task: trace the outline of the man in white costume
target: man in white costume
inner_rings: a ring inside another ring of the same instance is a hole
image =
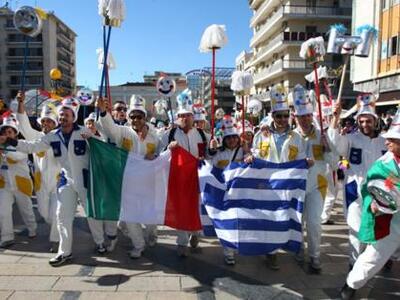
[[[87,143],[84,137],[92,136],[90,131],[76,124],[80,104],[75,98],[64,98],[58,107],[58,111],[60,128],[49,133],[34,141],[15,140],[10,138],[0,137],[0,144],[8,143],[13,146],[19,151],[26,153],[37,153],[52,149],[54,157],[58,162],[61,168],[61,172],[58,177],[57,190],[57,222],[60,238],[58,253],[54,258],[50,259],[49,263],[53,266],[59,266],[71,260],[72,256],[73,228],[73,223],[79,199],[84,207],[86,203],[89,159]],[[88,222],[94,241],[98,245],[104,243],[104,239],[102,228],[102,223],[88,217]]]
[[[209,135],[205,133],[202,129],[194,127],[194,117],[192,99],[186,93],[182,93],[177,98],[178,104],[177,119],[178,126],[166,131],[163,136],[161,142],[161,149],[164,149],[168,147],[172,148],[178,146],[178,145],[188,151],[195,157],[200,160],[204,159],[207,154],[207,150],[210,139]],[[198,232],[177,231],[177,254],[181,257],[186,257],[188,254],[188,250],[187,246],[190,239],[190,244],[192,248],[196,248],[198,245]]]
[[[28,230],[28,236],[32,238],[36,237],[37,222],[36,222],[31,199],[33,188],[32,181],[30,177],[28,164],[28,156],[24,153],[16,151],[14,147],[8,145],[7,148],[12,151],[0,150],[1,157],[0,160],[1,164],[0,171],[0,229],[1,235],[0,244],[0,248],[6,248],[14,244],[14,234],[12,212],[13,203],[16,202],[24,222]],[[6,140],[8,138],[13,139],[17,138],[18,132],[17,120],[14,114],[9,114],[6,116],[3,115],[3,123],[0,127],[0,139]]]
[[[396,252],[400,247],[400,172],[400,111],[398,111],[388,132],[381,135],[386,139],[387,153],[378,159],[368,172],[368,177],[367,184],[363,188],[364,201],[362,211],[362,221],[359,238],[368,244],[364,252],[359,255],[352,269],[347,276],[346,283],[341,291],[341,295],[342,299],[351,299],[357,290],[361,288],[371,279],[375,276]],[[385,196],[381,197],[371,194],[370,185],[378,186]],[[389,196],[394,200],[391,205],[381,202],[383,197],[388,200]],[[374,226],[371,229],[371,218]],[[385,221],[381,223],[378,219],[383,220],[384,217]],[[380,225],[376,226],[379,221]]]
[[[57,181],[57,177],[61,170],[60,166],[54,157],[52,150],[49,150],[33,154],[34,164],[34,188],[37,199],[39,213],[50,226],[50,234],[49,238],[51,245],[50,252],[58,252],[59,235],[57,227],[56,217],[57,199],[56,195]],[[58,125],[56,109],[54,105],[44,105],[40,116],[37,120],[41,127],[42,131],[38,131],[32,128],[24,107],[25,95],[21,91],[17,96],[18,106],[17,120],[20,131],[27,141],[32,141],[38,139],[55,129]]]
[[[128,111],[128,119],[130,123],[131,127],[118,125],[113,122],[111,116],[106,112],[106,100],[99,99],[98,104],[101,113],[99,122],[105,135],[116,141],[117,146],[134,153],[142,156],[146,159],[152,160],[160,153],[160,142],[157,135],[146,123],[147,112],[145,108],[145,99],[137,95],[131,97],[130,107]],[[127,223],[128,234],[133,244],[133,248],[129,253],[131,258],[140,258],[145,248],[145,236],[146,234],[149,246],[155,246],[157,238],[157,225],[147,225],[144,233],[141,223]]]
[[[327,193],[328,181],[326,177],[327,167],[327,163],[330,159],[330,150],[326,140],[325,136],[321,135],[321,130],[313,124],[313,116],[315,99],[313,99],[313,93],[307,93],[301,85],[295,85],[293,92],[293,102],[295,111],[294,113],[298,127],[294,130],[302,137],[304,144],[307,158],[313,159],[314,163],[309,169],[307,180],[306,193],[304,205],[304,209],[303,220],[306,226],[308,250],[308,255],[310,259],[310,266],[315,271],[321,271],[320,252],[321,234],[322,230],[321,223],[321,215],[325,198]],[[299,261],[303,261],[303,250],[295,257]]]
[[[254,136],[252,153],[254,154],[245,158],[245,162],[250,163],[253,161],[253,157],[255,157],[277,163],[281,163],[301,159],[306,159],[306,155],[303,141],[300,135],[291,129],[289,123],[290,113],[287,96],[284,87],[280,85],[276,85],[271,90],[272,122],[271,120],[263,122],[260,131]],[[278,258],[276,253],[272,253],[266,255],[267,261],[267,265],[274,270],[279,270]]]
[[[339,133],[339,125],[341,109],[340,103],[337,103],[334,108],[334,116],[330,127],[328,130],[328,136],[332,145],[334,146],[338,154],[348,159],[351,167],[346,172],[346,177],[344,181],[344,211],[349,229],[349,239],[350,247],[349,264],[351,269],[358,256],[365,248],[365,244],[361,243],[358,238],[358,231],[360,226],[362,201],[360,192],[362,183],[368,170],[374,162],[386,152],[385,140],[377,131],[377,123],[378,117],[375,112],[374,104],[374,98],[372,94],[362,94],[357,97],[359,108],[356,118],[359,128],[355,133],[343,135]]]

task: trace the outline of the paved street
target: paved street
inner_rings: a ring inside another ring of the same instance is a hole
[[[74,253],[73,263],[59,268],[50,267],[47,260],[54,255],[47,252],[49,247],[46,237],[48,229],[46,225],[41,222],[39,235],[34,241],[22,236],[17,237],[18,243],[8,250],[0,252],[0,299],[170,299],[319,299],[338,298],[339,291],[344,282],[348,268],[347,259],[347,245],[346,228],[339,210],[335,210],[334,219],[337,225],[324,226],[322,253],[323,270],[320,275],[310,273],[307,264],[298,265],[291,254],[283,252],[280,256],[281,271],[272,271],[267,268],[263,257],[238,257],[235,267],[224,266],[222,252],[217,239],[202,239],[199,249],[193,249],[189,258],[181,259],[176,256],[174,231],[167,228],[161,229],[159,233],[159,244],[155,247],[146,251],[143,258],[136,260],[130,259],[127,254],[131,242],[121,234],[117,248],[114,253],[103,256],[93,255],[94,247],[85,220],[81,218],[76,218]],[[400,264],[396,263],[391,271],[382,271],[369,285],[358,292],[358,297],[372,299],[400,299]]]

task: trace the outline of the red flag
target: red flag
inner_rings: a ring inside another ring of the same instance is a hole
[[[181,147],[172,150],[168,186],[168,192],[165,213],[165,225],[181,230],[192,231],[197,231],[202,229],[199,212],[199,190],[198,167],[198,159]]]

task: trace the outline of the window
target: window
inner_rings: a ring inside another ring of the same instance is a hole
[[[381,47],[381,59],[387,59],[388,55],[388,44],[387,40],[382,40]]]
[[[397,40],[397,36],[391,38],[390,52],[390,56],[398,55],[397,54],[397,47],[398,45]]]

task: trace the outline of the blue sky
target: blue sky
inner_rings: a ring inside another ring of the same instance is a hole
[[[117,63],[117,69],[110,72],[111,84],[120,84],[129,81],[142,81],[142,76],[157,70],[168,72],[180,72],[184,73],[192,69],[211,65],[211,54],[199,53],[198,46],[202,33],[207,26],[213,24],[226,24],[229,43],[217,53],[217,66],[224,67],[234,67],[236,56],[243,50],[249,48],[249,42],[252,34],[249,23],[252,13],[246,0],[126,0],[127,12],[127,17],[121,28],[113,30],[111,38],[111,51]],[[97,12],[97,0],[13,0],[11,6],[22,5],[37,5],[47,11],[51,10],[78,34],[77,43],[77,82],[95,89],[99,85],[101,73],[97,68],[97,61],[95,50],[102,45],[102,37],[101,20]]]

